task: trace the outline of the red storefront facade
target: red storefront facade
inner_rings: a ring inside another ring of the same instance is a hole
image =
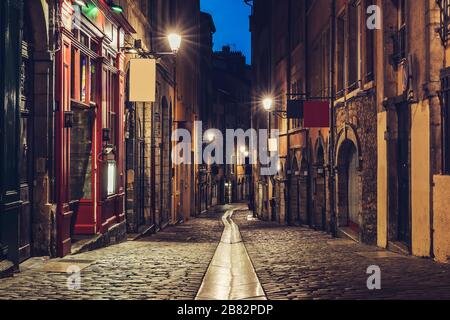
[[[56,92],[55,149],[57,221],[57,252],[59,257],[70,253],[72,240],[75,236],[103,234],[112,226],[125,221],[124,205],[125,192],[124,187],[124,94],[125,82],[123,45],[125,33],[134,32],[122,14],[112,11],[104,0],[84,1],[86,5],[82,6],[69,0],[61,0],[61,13],[60,48],[56,55]]]

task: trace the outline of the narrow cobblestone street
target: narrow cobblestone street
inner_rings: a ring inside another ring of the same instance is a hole
[[[12,278],[8,278],[0,280],[0,299],[149,299],[153,300],[194,299],[220,239],[223,227],[220,219],[226,207],[203,217],[194,219],[184,224],[167,228],[161,232],[138,241],[130,241],[98,250],[64,258],[63,262],[74,258],[77,262],[92,261],[91,265],[81,271],[81,288],[77,290],[68,290],[67,283],[67,272],[50,272],[43,270],[45,264],[40,263],[23,272],[17,274]]]
[[[233,214],[233,219],[239,227],[244,243],[268,300],[288,299],[407,299],[430,298],[439,299],[450,298],[450,266],[436,263],[430,260],[398,255],[343,239],[333,239],[327,234],[304,228],[282,226],[252,219],[249,211],[239,209]],[[38,262],[34,259],[21,266],[22,272],[15,274],[13,278],[2,279],[0,283],[0,299],[160,299],[191,300],[195,298],[221,238],[223,227],[222,217],[226,211],[237,207],[223,205],[205,215],[138,241],[130,241],[94,251],[46,262]],[[80,289],[70,291],[67,286],[68,275],[63,269],[58,272],[48,266],[60,263],[69,265],[70,261],[88,266],[81,271]],[[373,291],[367,289],[366,283],[368,276],[365,271],[372,265],[380,266],[382,274],[382,289]]]
[[[246,219],[249,212],[242,212],[235,216],[235,221],[239,226],[244,241],[262,285],[269,299],[371,299],[450,299],[450,265],[434,263],[432,260],[400,255],[373,247],[360,244],[344,239],[334,239],[328,234],[305,228],[282,226],[272,223]],[[379,266],[381,270],[381,290],[367,290],[367,280],[370,275],[366,274],[367,268],[373,265]]]

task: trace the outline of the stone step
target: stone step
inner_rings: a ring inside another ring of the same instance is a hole
[[[16,268],[15,269],[15,265],[10,261],[5,259],[4,260],[0,260],[0,279],[3,278],[8,277],[12,277]]]

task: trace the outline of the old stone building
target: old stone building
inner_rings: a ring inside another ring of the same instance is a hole
[[[212,42],[206,43],[204,48],[200,46],[200,10],[198,1],[181,2],[183,1],[129,1],[128,19],[138,32],[128,39],[133,44],[137,39],[141,47],[149,52],[160,53],[170,52],[167,41],[167,35],[172,32],[180,33],[182,37],[182,47],[175,57],[163,55],[158,59],[157,68],[156,103],[129,105],[127,121],[128,133],[127,143],[128,153],[127,163],[128,169],[128,194],[127,203],[129,215],[127,220],[130,233],[145,230],[157,230],[163,228],[168,224],[186,220],[200,212],[200,200],[196,196],[198,192],[197,174],[198,168],[194,164],[172,165],[171,156],[173,147],[172,132],[178,128],[186,129],[193,133],[193,123],[200,118],[200,99],[206,99],[208,92],[199,91],[200,57],[211,51]]]
[[[171,178],[169,153],[170,149],[171,108],[174,100],[174,57],[162,57],[157,66],[156,103],[144,103],[128,104],[126,121],[127,167],[127,221],[128,231],[136,233],[148,229],[157,230],[165,227],[170,222],[170,182]],[[156,52],[169,52],[166,42],[166,36],[174,24],[175,18],[170,12],[172,8],[170,1],[128,1],[124,12],[136,32],[126,40],[133,47],[137,40],[144,51]],[[136,54],[127,54],[127,59],[138,58]]]
[[[450,255],[450,240],[448,232],[449,211],[448,146],[448,51],[448,17],[449,1],[430,1],[414,2],[399,0],[390,2],[386,1],[377,2],[383,12],[383,32],[377,32],[377,56],[376,73],[382,76],[376,77],[378,109],[378,242],[380,246],[408,252],[421,257],[434,257],[437,261],[447,262]]]
[[[254,128],[276,128],[280,129],[279,150],[281,159],[279,174],[270,178],[259,176],[256,169],[254,179],[256,212],[263,218],[276,220],[282,223],[303,224],[332,231],[336,227],[338,233],[366,243],[443,261],[448,259],[450,242],[445,227],[448,223],[447,135],[448,80],[447,75],[448,13],[449,5],[448,1],[333,1],[329,0],[272,2],[267,0],[254,0],[251,21],[253,44],[253,95],[255,102],[252,119]],[[334,149],[330,150],[330,129],[304,128],[301,120],[283,120],[289,99],[333,99],[334,131]],[[267,113],[262,109],[261,100],[268,95],[274,98],[274,112]],[[330,164],[335,170],[335,190],[330,190]],[[329,210],[333,201],[335,210]]]
[[[198,1],[116,1],[117,7],[108,2],[95,0],[77,1],[64,0],[52,1],[2,1],[2,57],[11,62],[1,77],[2,121],[0,135],[4,148],[1,164],[0,258],[2,271],[10,272],[21,262],[32,256],[63,256],[70,253],[74,245],[78,251],[120,241],[125,237],[125,229],[132,233],[158,229],[194,214],[197,210],[195,201],[190,201],[196,191],[193,183],[197,168],[193,166],[181,173],[171,167],[171,131],[179,124],[192,123],[198,114],[199,49],[199,21],[200,11]],[[139,52],[163,53],[157,63],[156,103],[128,103],[128,61],[140,57]],[[172,32],[179,32],[184,38],[183,48],[177,57],[164,54],[171,52],[166,36]],[[176,200],[176,185],[191,191],[182,202]]]
[[[213,103],[210,118],[211,128],[216,129],[222,132],[224,139],[224,148],[223,152],[225,165],[219,165],[212,176],[216,189],[214,193],[220,203],[229,203],[242,201],[246,201],[250,192],[251,177],[249,170],[249,142],[248,138],[244,145],[239,145],[237,139],[234,139],[235,149],[233,154],[227,154],[226,146],[227,142],[227,129],[234,130],[242,129],[245,133],[250,127],[250,114],[251,108],[250,85],[250,69],[246,62],[245,57],[242,52],[232,51],[230,46],[224,46],[221,51],[214,52],[213,59],[213,84],[214,88]]]
[[[211,115],[214,96],[213,69],[213,35],[216,31],[216,29],[212,16],[206,12],[201,12],[200,41],[200,72],[201,76],[199,80],[199,94],[200,120],[202,121],[203,131],[213,128],[213,124]],[[195,197],[200,206],[200,212],[203,212],[212,206],[218,204],[218,199],[217,195],[218,185],[215,179],[217,168],[202,161],[202,165],[199,165],[198,178],[197,176],[198,192]],[[202,145],[207,143],[207,141],[202,141]]]

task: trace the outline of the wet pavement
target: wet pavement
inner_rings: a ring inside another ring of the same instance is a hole
[[[432,260],[396,254],[373,246],[369,246],[344,239],[334,239],[328,234],[301,227],[282,226],[274,223],[248,219],[248,213],[240,212],[233,217],[240,229],[242,237],[261,283],[269,300],[353,299],[361,300],[374,299],[450,299],[450,265],[437,263]],[[369,290],[367,284],[369,278],[368,267],[379,267],[381,290]]]
[[[219,208],[214,211],[181,225],[172,226],[156,234],[137,241],[129,241],[98,250],[47,261],[40,258],[31,259],[21,266],[22,272],[16,274],[11,278],[0,279],[0,299],[52,299],[89,300],[93,299],[110,300],[124,299],[173,300],[192,300],[196,296],[210,262],[215,252],[223,230],[221,217],[229,207]],[[80,283],[71,275],[66,272],[71,266],[80,268]]]
[[[0,299],[139,299],[162,300],[223,299],[289,299],[293,300],[314,299],[450,299],[450,265],[436,263],[431,260],[397,254],[344,239],[334,239],[328,234],[301,227],[289,227],[253,219],[250,213],[241,205],[215,207],[206,214],[180,225],[169,227],[159,233],[137,241],[129,241],[106,248],[58,259],[33,258],[21,265],[21,271],[11,278],[0,279]],[[372,266],[379,267],[381,274],[381,290],[369,290],[367,286],[369,275],[366,270]],[[74,275],[66,272],[70,270],[79,270]],[[79,275],[79,282],[74,276]]]

